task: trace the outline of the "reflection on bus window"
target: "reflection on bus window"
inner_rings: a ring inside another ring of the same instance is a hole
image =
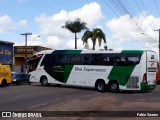
[[[28,72],[32,72],[32,71],[36,70],[37,67],[40,60],[42,56],[36,57],[38,56],[33,56],[32,58],[27,61],[28,71]]]

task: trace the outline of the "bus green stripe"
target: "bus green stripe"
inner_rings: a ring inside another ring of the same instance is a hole
[[[128,81],[128,80],[132,73],[136,65],[131,65],[133,66],[113,66],[113,68],[112,68],[110,73],[108,77],[109,80],[117,80],[118,81],[120,85],[125,86]],[[142,50],[135,50],[137,51],[131,50],[124,50],[120,53],[132,54],[132,53],[136,54],[134,53],[141,54],[141,55],[145,52]]]
[[[69,65],[70,64],[66,65],[60,65],[48,66],[44,66],[45,71],[52,77],[58,81],[64,83],[66,83],[70,75],[74,65]],[[57,50],[52,53],[53,54],[80,54],[82,50]]]
[[[116,80],[120,83],[118,84],[125,86],[127,82],[135,67],[136,66],[126,66],[128,67],[124,66],[114,66],[111,71],[108,77],[109,80]]]
[[[122,50],[121,54],[122,53],[131,54],[143,54],[144,52],[144,50]]]
[[[68,79],[70,74],[71,74],[72,69],[74,65],[65,65],[64,68],[64,72],[65,70],[63,78],[63,82],[66,83]]]
[[[56,50],[51,54],[80,54],[82,50]]]
[[[69,77],[69,75],[70,75],[74,65],[64,65],[64,71],[63,82],[66,83]],[[65,54],[80,54],[82,50],[67,50],[66,49]]]

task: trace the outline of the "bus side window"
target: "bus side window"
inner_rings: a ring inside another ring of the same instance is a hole
[[[60,58],[59,54],[55,54],[54,57],[54,64],[56,65],[60,63]]]
[[[126,66],[127,65],[126,60],[126,55],[124,54],[115,54],[113,58],[113,65],[116,66]]]
[[[76,65],[81,64],[81,56],[79,55],[74,54],[70,54],[68,55],[67,56],[67,64],[75,64]]]
[[[100,65],[112,66],[112,58],[111,54],[102,54],[101,56]]]
[[[98,65],[103,64],[99,61],[101,61],[101,55],[99,54],[92,54],[92,62],[91,60],[92,65]]]
[[[81,64],[86,65],[91,65],[92,59],[92,55],[90,54],[85,54],[81,55]]]
[[[59,55],[60,63],[61,64],[66,64],[67,62],[67,57],[64,53],[64,55]]]
[[[128,56],[128,65],[134,65],[139,64],[140,60],[141,59],[137,56]]]
[[[79,55],[74,55],[74,57],[72,59],[73,63],[79,65],[77,64],[81,64],[81,56]]]
[[[67,55],[67,64],[71,64],[72,62],[72,55]]]

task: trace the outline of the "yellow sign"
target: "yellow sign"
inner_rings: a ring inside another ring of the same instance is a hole
[[[15,47],[14,48],[15,54],[23,54],[27,53],[28,54],[32,54],[35,50],[36,48],[32,46],[26,46],[28,47],[22,46],[17,46]]]

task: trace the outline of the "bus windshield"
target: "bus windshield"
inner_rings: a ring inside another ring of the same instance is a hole
[[[42,56],[43,55],[37,55],[39,56],[36,55],[31,58],[32,59],[27,60],[27,62],[28,72],[32,72],[32,71],[36,70],[37,67],[40,60]]]

